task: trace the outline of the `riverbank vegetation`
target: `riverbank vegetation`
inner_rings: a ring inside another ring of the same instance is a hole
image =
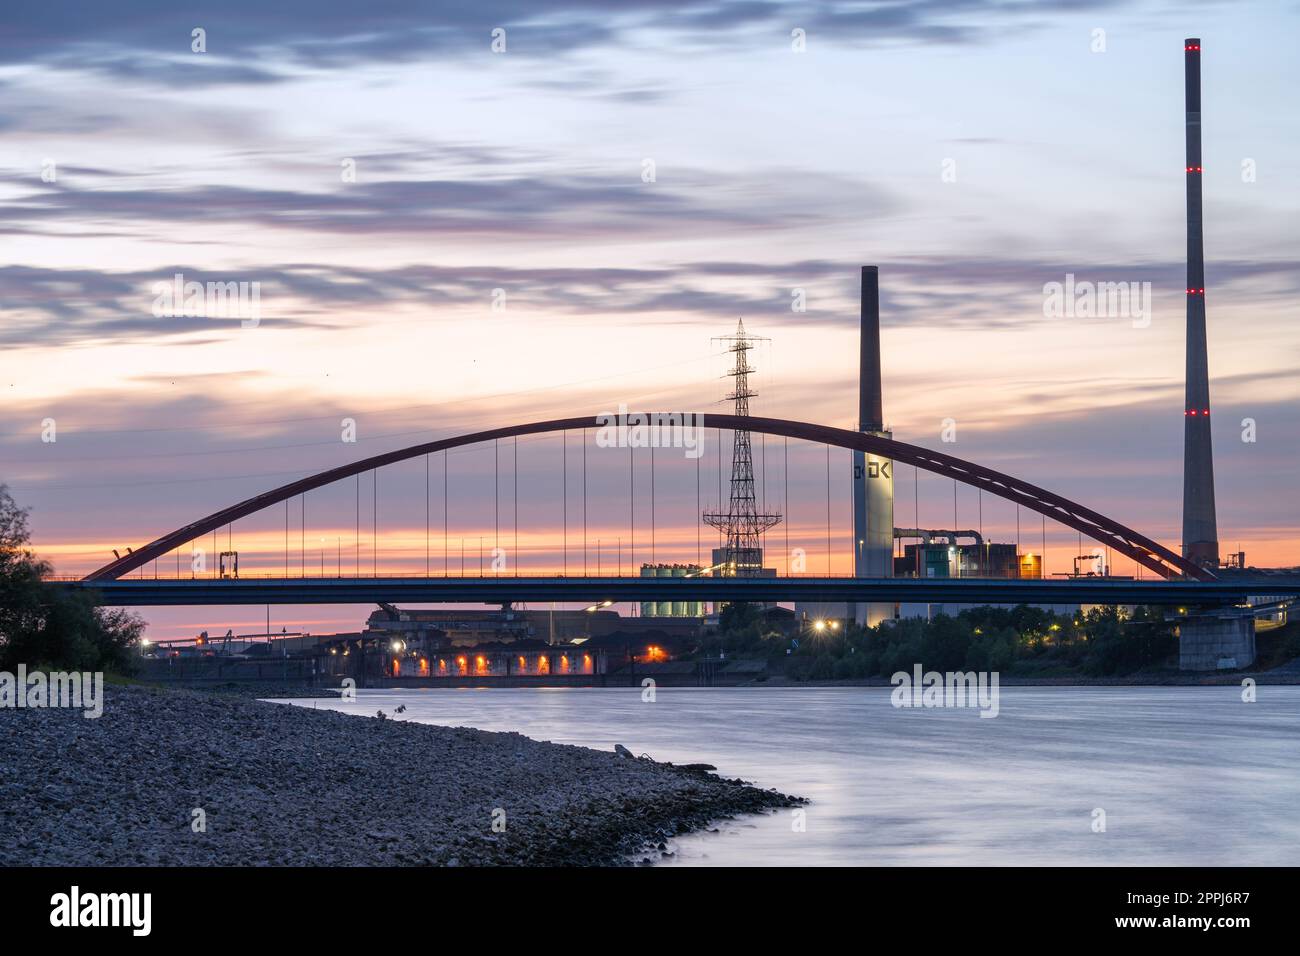
[[[53,588],[46,580],[52,568],[31,552],[27,510],[18,506],[4,485],[0,485],[0,670],[13,671],[22,663],[30,669],[129,672],[134,656],[131,652],[145,627],[142,618],[123,610],[97,608],[89,595]]]
[[[1262,671],[1292,663],[1300,659],[1300,620],[1293,620],[1285,625],[1258,632],[1256,637],[1257,647],[1256,667]]]
[[[904,619],[869,628],[855,626],[804,628],[794,639],[767,624],[756,608],[737,604],[724,610],[717,633],[700,648],[705,656],[764,657],[793,680],[847,680],[889,676],[920,662],[926,669],[994,671],[1020,677],[1121,676],[1143,670],[1176,667],[1177,641],[1173,623],[1166,621],[1160,609],[1138,608],[1128,615],[1113,607],[1098,607],[1071,616],[1024,605],[1012,608],[985,607],[966,610],[954,616],[936,615],[932,620]]]

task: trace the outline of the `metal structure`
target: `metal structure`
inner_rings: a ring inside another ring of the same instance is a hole
[[[725,576],[751,577],[762,572],[762,535],[782,520],[780,513],[759,513],[755,494],[751,438],[748,428],[740,427],[733,430],[733,445],[729,503],[727,512],[705,513],[702,517],[704,522],[722,532],[725,537],[720,572]],[[749,400],[758,393],[749,386],[748,375],[753,370],[747,355],[757,339],[747,335],[742,320],[738,320],[736,335],[723,338],[734,357],[733,367],[728,374],[734,379],[734,386],[727,399],[733,401],[735,419],[749,418]]]
[[[787,420],[735,415],[674,413],[677,421],[698,421],[704,428],[737,429],[803,440],[874,454],[964,483],[1044,515],[1107,546],[1165,578],[1187,577],[1199,581],[1214,581],[1216,574],[1115,520],[1027,482],[959,458],[903,442],[844,429]],[[391,464],[450,449],[518,436],[599,429],[603,423],[600,416],[584,416],[521,424],[442,439],[380,454],[302,478],[242,501],[168,533],[85,576],[87,582],[116,579],[237,520],[314,489]],[[653,414],[641,418],[649,421],[670,416]]]
[[[378,602],[499,604],[510,601],[545,602],[748,601],[980,604],[1143,604],[1185,609],[1210,605],[1241,605],[1266,586],[1273,594],[1300,593],[1300,581],[1236,579],[1209,582],[1087,578],[1035,580],[1010,578],[906,578],[866,579],[854,577],[701,577],[494,577],[266,578],[173,580],[142,578],[54,583],[50,586],[91,592],[99,604],[110,606],[373,604]]]
[[[1185,405],[1182,555],[1195,563],[1212,568],[1220,565],[1215,502],[1208,369],[1203,241],[1200,67],[1201,42],[1196,37],[1184,40],[1185,92],[1187,252]]]

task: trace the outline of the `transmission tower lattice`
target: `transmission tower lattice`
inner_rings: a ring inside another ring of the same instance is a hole
[[[757,577],[761,572],[762,560],[761,535],[783,520],[779,513],[760,513],[756,502],[750,431],[736,428],[733,432],[733,450],[729,506],[726,512],[704,513],[703,521],[722,532],[726,538],[720,570],[723,576]],[[734,402],[734,415],[747,418],[749,412],[749,399],[758,394],[748,385],[748,375],[753,369],[749,362],[748,353],[760,339],[747,334],[741,319],[735,335],[721,338],[735,358],[729,374],[734,380],[734,388],[726,398]]]

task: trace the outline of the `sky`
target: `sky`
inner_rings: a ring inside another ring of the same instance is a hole
[[[6,3],[0,27],[0,479],[31,513],[34,544],[60,574],[78,575],[193,519],[300,476],[390,449],[496,425],[629,408],[725,410],[721,337],[741,318],[761,337],[753,414],[855,427],[859,266],[880,266],[885,414],[896,437],[1001,469],[1099,510],[1177,549],[1180,533],[1185,239],[1182,38],[1202,38],[1205,248],[1220,547],[1263,567],[1300,565],[1300,341],[1294,305],[1300,283],[1297,4],[962,0],[839,3],[719,2],[340,3],[134,2],[123,9],[46,1]],[[516,484],[522,540],[512,559],[524,571],[562,567],[567,474],[569,565],[581,562],[580,491],[557,436],[508,448],[483,447],[448,456],[447,562],[457,570],[512,532]],[[356,486],[325,488],[291,516],[290,568],[424,570],[428,514],[430,567],[442,571],[440,477],[418,460],[381,472],[380,514],[356,516]],[[766,544],[777,568],[799,547],[812,570],[849,571],[848,453],[833,455],[828,548],[825,450],[767,441],[761,486],[786,518]],[[639,465],[637,560],[659,559],[697,559],[696,464],[662,461],[651,501],[647,460]],[[609,566],[629,525],[625,463],[589,447],[587,560]],[[1146,316],[1048,314],[1045,286],[1074,281],[1151,284]],[[258,314],[159,315],[159,292],[178,274],[191,281],[256,283]],[[952,483],[900,470],[896,524],[947,527],[954,521]],[[248,574],[285,568],[282,507],[235,525],[228,540]],[[264,608],[144,610],[155,637],[263,626]],[[959,488],[956,524],[1015,541],[1015,508]],[[367,608],[271,608],[274,629],[354,629]],[[1046,528],[1048,572],[1068,570],[1080,547],[1073,531]],[[717,506],[718,447],[706,444],[700,508]],[[1021,538],[1042,551],[1039,518],[1022,513]],[[380,529],[378,555],[364,524]]]

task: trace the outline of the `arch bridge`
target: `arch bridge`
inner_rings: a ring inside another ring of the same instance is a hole
[[[644,413],[619,419],[634,426],[644,423],[689,423],[692,427],[739,430],[806,441],[872,454],[965,484],[1040,514],[1105,545],[1165,579],[1204,582],[1214,582],[1217,576],[1137,531],[1105,515],[1028,482],[963,459],[904,442],[840,428],[775,418],[706,413]],[[392,464],[446,450],[521,436],[609,428],[611,415],[590,415],[513,425],[426,442],[341,465],[269,490],[182,526],[90,573],[80,582],[84,585],[107,584],[223,526],[309,491]]]

